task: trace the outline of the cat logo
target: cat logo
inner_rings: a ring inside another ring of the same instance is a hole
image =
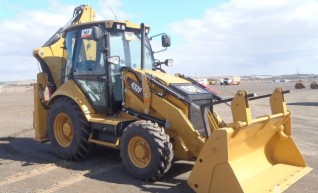
[[[88,29],[83,29],[81,34],[81,38],[83,39],[86,38],[90,38],[92,33],[92,28]]]

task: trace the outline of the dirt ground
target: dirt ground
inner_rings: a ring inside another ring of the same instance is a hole
[[[27,89],[23,91],[14,90],[14,92],[0,93],[0,107],[1,111],[0,124],[0,193],[6,192],[10,193],[17,192],[21,193],[32,192],[60,192],[64,193],[77,192],[107,192],[111,193],[118,192],[162,192],[166,193],[187,192],[192,192],[186,183],[188,177],[193,166],[193,162],[189,161],[177,161],[165,176],[164,178],[154,183],[143,182],[133,178],[126,172],[119,155],[119,151],[115,150],[98,147],[83,161],[77,162],[71,162],[59,159],[51,151],[49,142],[42,144],[33,140],[34,132],[32,128],[33,94],[33,90]],[[309,83],[306,83],[308,88],[300,90],[295,90],[293,82],[283,83],[252,82],[234,86],[223,86],[217,85],[212,87],[222,92],[219,94],[225,98],[233,96],[238,89],[245,89],[250,93],[255,91],[258,95],[271,93],[275,87],[282,87],[286,90],[290,89],[292,93],[284,95],[289,108],[292,112],[292,119],[293,137],[310,167],[315,168],[312,172],[297,182],[284,192],[289,193],[303,192],[310,193],[316,193],[318,188],[318,141],[318,90],[309,89]],[[251,101],[252,112],[255,117],[269,113],[268,103],[268,99],[261,99],[259,100]],[[223,104],[215,106],[215,110],[227,121],[231,121],[229,107]]]

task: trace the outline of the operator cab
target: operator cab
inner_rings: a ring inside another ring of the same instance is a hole
[[[154,69],[156,67],[152,49],[147,35],[149,31],[149,27],[145,27],[144,48],[142,48],[142,31],[140,25],[133,24],[129,22],[102,21],[104,22],[96,22],[88,23],[72,26],[64,31],[65,41],[65,47],[64,52],[66,60],[63,65],[62,75],[62,82],[66,82],[70,79],[74,80],[90,101],[97,113],[102,113],[113,114],[121,110],[123,99],[123,84],[120,71],[121,67],[129,67],[135,69]],[[142,50],[144,54],[143,66],[141,66],[141,60]]]

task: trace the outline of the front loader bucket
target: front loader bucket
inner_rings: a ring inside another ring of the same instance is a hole
[[[307,167],[304,159],[291,136],[291,113],[287,111],[283,96],[281,89],[276,89],[270,97],[271,108],[273,114],[260,117],[256,119],[252,119],[245,91],[239,91],[234,98],[231,105],[234,122],[227,125],[227,127],[215,130],[203,146],[188,180],[189,186],[195,191],[199,193],[255,193],[270,192],[277,193],[282,192],[299,179],[311,171],[311,168]]]

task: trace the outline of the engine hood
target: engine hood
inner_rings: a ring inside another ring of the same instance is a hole
[[[142,74],[146,74],[144,73],[150,74],[165,82],[166,85],[170,86],[172,84],[179,84],[190,83],[190,82],[186,80],[176,76],[169,74],[152,70],[134,70]]]

